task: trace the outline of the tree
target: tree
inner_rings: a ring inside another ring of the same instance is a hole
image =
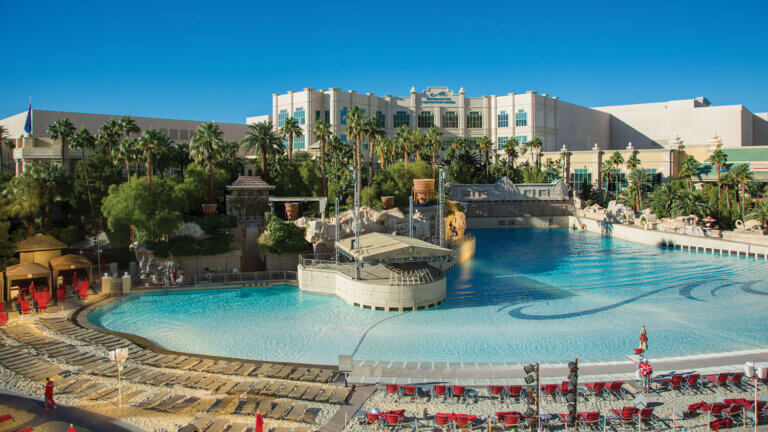
[[[330,135],[327,145],[329,157],[329,161],[327,173],[328,177],[328,196],[329,200],[333,200],[352,188],[352,176],[349,169],[354,157],[352,147],[343,143],[338,135]]]
[[[407,171],[408,165],[409,154],[411,149],[410,130],[407,125],[401,125],[396,132],[394,137],[397,144],[398,148],[403,155],[404,159],[405,168]]]
[[[567,150],[563,150],[560,154],[560,158],[562,171],[562,177],[568,182],[569,168],[569,164],[570,158],[573,153]]]
[[[503,148],[506,156],[506,177],[511,180],[510,171],[510,167],[513,172],[515,168],[515,160],[519,157],[517,147],[519,144],[516,138],[511,138],[504,144]]]
[[[383,135],[376,143],[376,146],[371,149],[376,152],[379,157],[382,169],[386,169],[388,161],[390,157],[391,149],[394,145],[392,139]]]
[[[477,141],[478,148],[480,152],[484,162],[486,174],[489,172],[490,159],[489,156],[491,148],[493,144],[491,140],[487,136],[483,136]]]
[[[67,189],[59,192],[59,196],[63,197],[71,193],[74,209],[83,209],[83,221],[87,231],[92,232],[96,229],[102,229],[102,215],[100,211],[101,204],[108,193],[110,186],[118,182],[119,176],[114,160],[111,155],[107,153],[107,147],[98,146],[75,166],[71,173],[72,177],[71,188],[67,184]],[[89,204],[88,197],[89,191],[93,206],[93,214],[85,210]]]
[[[314,139],[318,140],[320,144],[320,148],[321,168],[323,189],[323,193],[327,195],[327,182],[325,162],[326,160],[326,143],[331,133],[331,124],[322,120],[318,120],[315,124],[312,134]],[[371,148],[373,151],[373,144]]]
[[[361,155],[360,148],[362,139],[364,132],[365,120],[363,112],[357,105],[353,105],[348,111],[345,117],[347,124],[346,130],[347,134],[351,139],[353,143],[354,160],[355,168],[359,174],[360,173]]]
[[[75,127],[70,120],[66,118],[64,119],[57,119],[53,124],[48,126],[47,130],[52,140],[60,140],[61,144],[61,163],[63,166],[65,159],[65,154],[69,144],[69,141],[76,131]]]
[[[648,173],[643,170],[638,168],[635,168],[630,171],[628,179],[633,188],[635,209],[637,211],[642,211],[642,196],[643,190],[651,185]]]
[[[14,218],[22,218],[26,220],[28,237],[35,234],[35,218],[40,213],[44,206],[44,198],[41,193],[39,184],[29,172],[25,171],[20,174],[12,178],[6,185],[2,192],[0,211],[5,217]]]
[[[699,194],[695,193],[685,193],[677,197],[679,198],[672,204],[672,210],[677,217],[691,215],[703,216],[707,211],[707,204]]]
[[[541,166],[540,162],[541,150],[543,146],[543,143],[541,139],[535,136],[532,141],[526,143],[527,148],[531,149],[532,154],[535,158],[535,165],[538,170]]]
[[[425,142],[429,148],[431,152],[431,161],[433,173],[433,177],[437,179],[437,169],[438,159],[439,153],[444,150],[444,145],[441,139],[441,133],[436,127],[432,126],[427,131],[425,135]]]
[[[618,174],[614,165],[610,160],[604,160],[601,165],[601,173],[602,179],[607,183],[605,190],[607,191],[609,187],[611,182],[616,178]]]
[[[8,137],[7,130],[3,125],[0,125],[0,171],[4,168],[3,153],[3,147],[5,146],[6,138]]]
[[[625,165],[628,171],[630,172],[637,168],[641,165],[641,160],[637,157],[637,152],[633,152],[629,158],[626,161]]]
[[[70,147],[75,150],[79,149],[81,152],[81,162],[83,165],[83,169],[87,194],[90,210],[91,217],[93,217],[94,213],[93,203],[90,190],[90,184],[88,180],[88,174],[87,167],[85,164],[85,151],[86,149],[90,150],[94,148],[96,144],[96,140],[95,139],[86,128],[82,127],[73,134],[70,140]]]
[[[117,146],[121,139],[121,126],[118,120],[114,119],[110,119],[100,127],[97,133],[97,142],[99,145],[106,146],[110,154],[113,148]]]
[[[138,133],[142,130],[137,126],[135,122],[130,115],[125,115],[120,118],[119,122],[119,130],[121,134],[123,134],[126,139],[129,138],[132,133]]]
[[[625,161],[623,157],[619,151],[615,151],[608,160],[610,164],[612,164],[615,168],[614,176],[615,180],[616,188],[616,193],[618,194],[620,187],[620,169],[622,165],[623,165]]]
[[[561,177],[562,173],[562,161],[560,158],[556,159],[552,158],[547,158],[544,166],[544,170],[546,174],[548,182]]]
[[[207,171],[208,179],[208,203],[214,203],[214,189],[213,166],[216,161],[220,156],[223,145],[222,137],[223,133],[218,125],[212,122],[206,122],[199,125],[191,139],[190,144],[190,154],[194,161],[198,163],[204,162]],[[292,153],[292,134],[297,133],[290,130],[291,150]],[[298,136],[302,135],[299,129]],[[289,160],[291,154],[289,152]]]
[[[743,219],[746,209],[746,200],[745,189],[747,184],[754,179],[753,175],[750,171],[748,165],[744,164],[740,164],[732,170],[734,180],[738,183],[739,187],[740,203],[740,214]]]
[[[725,164],[727,161],[727,157],[726,153],[718,148],[710,155],[709,160],[710,164],[713,165],[716,171],[718,190],[718,199],[720,199],[721,193],[721,185],[720,181],[721,173]]]
[[[151,126],[149,129],[145,130],[143,135],[138,142],[140,151],[143,153],[146,166],[146,175],[148,179],[148,191],[151,197],[152,191],[153,159],[154,152],[160,149],[160,147],[164,144],[165,138],[162,134],[153,128]]]
[[[660,185],[649,195],[650,205],[654,213],[661,217],[671,217],[673,204],[678,200],[679,196],[673,185],[668,183]]]
[[[679,173],[679,178],[687,178],[689,186],[690,193],[693,193],[693,176],[695,176],[697,172],[698,163],[692,155],[688,155],[681,163],[681,167]]]
[[[247,125],[247,133],[241,144],[241,150],[247,153],[257,148],[260,154],[261,177],[266,180],[267,170],[267,155],[277,153],[280,145],[280,141],[274,131],[272,123],[268,121]]]
[[[294,137],[299,137],[303,135],[303,130],[294,117],[290,117],[285,120],[284,125],[280,130],[280,135],[288,138],[289,144],[288,153],[288,157],[289,161],[292,161],[293,155],[294,141]]]
[[[127,138],[119,142],[117,146],[112,149],[112,157],[117,162],[123,162],[126,176],[126,180],[130,180],[130,165],[137,162],[139,152],[138,147],[139,143],[137,138]]]
[[[377,117],[373,116],[364,121],[363,131],[369,142],[369,151],[368,162],[369,166],[368,179],[368,184],[371,185],[373,178],[373,163],[374,149],[378,140],[386,134],[381,127],[381,123]]]
[[[417,128],[410,131],[411,149],[410,154],[414,154],[414,160],[421,160],[420,154],[422,150],[424,141],[424,136],[421,130]]]
[[[768,230],[768,200],[763,200],[758,202],[758,203],[747,216],[752,219],[758,220],[762,223],[763,231]]]
[[[733,172],[735,170],[729,170],[722,175],[720,181],[722,185],[725,189],[726,195],[726,204],[729,214],[731,210],[730,193],[731,188],[735,188],[738,184]]]
[[[57,164],[37,162],[34,162],[25,168],[25,175],[32,179],[35,184],[35,188],[42,201],[42,213],[44,225],[49,227],[53,206],[56,198],[69,192],[69,180],[66,170],[61,166]]]

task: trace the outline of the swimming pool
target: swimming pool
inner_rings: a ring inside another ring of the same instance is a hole
[[[657,357],[762,348],[768,347],[768,262],[678,251],[632,243],[592,233],[564,228],[541,229],[476,229],[477,247],[476,257],[448,273],[448,300],[434,309],[403,313],[363,310],[349,305],[334,296],[303,293],[291,286],[194,291],[181,293],[132,295],[94,311],[88,318],[93,324],[112,330],[140,335],[167,349],[232,357],[327,364],[336,364],[338,354],[353,354],[357,360],[498,362],[563,362],[577,355],[584,361],[618,360],[633,352],[641,325],[648,327],[650,356]]]

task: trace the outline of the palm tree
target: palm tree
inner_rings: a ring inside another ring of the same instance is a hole
[[[75,150],[80,149],[81,153],[81,160],[86,188],[87,195],[89,203],[91,216],[93,216],[93,204],[91,196],[87,167],[85,156],[85,150],[94,148],[96,144],[96,140],[86,128],[82,127],[73,134],[70,140],[70,147]]]
[[[125,138],[129,138],[132,133],[138,133],[142,130],[137,126],[135,122],[130,115],[123,115],[118,122],[119,126],[119,130],[121,134],[123,134]]]
[[[97,140],[99,144],[107,147],[110,154],[113,148],[117,146],[121,138],[121,124],[115,119],[110,119],[100,127],[97,133],[98,137]]]
[[[7,133],[7,129],[4,126],[0,125],[0,171],[2,171],[4,163],[3,158],[3,147],[5,146],[6,138],[8,137]]]
[[[260,160],[261,174],[262,178],[266,180],[266,172],[267,154],[276,153],[280,145],[280,141],[273,128],[272,122],[265,121],[264,122],[248,125],[246,137],[241,141],[241,149],[246,153],[258,148],[260,155]],[[322,151],[322,143],[321,145],[321,153]]]
[[[57,164],[34,162],[25,169],[25,175],[33,179],[37,193],[41,200],[44,225],[49,227],[51,220],[51,215],[56,197],[66,192],[69,185],[66,170],[61,166]]]
[[[569,165],[569,160],[573,153],[567,150],[563,150],[560,154],[560,158],[562,171],[562,176],[568,183]]]
[[[61,142],[61,164],[64,165],[66,150],[68,146],[70,138],[74,135],[76,129],[70,120],[66,118],[64,119],[57,119],[53,124],[48,126],[47,131],[53,141],[59,139]]]
[[[727,157],[726,153],[718,148],[710,155],[709,160],[710,164],[713,165],[716,171],[717,180],[718,188],[718,200],[720,199],[721,193],[721,185],[720,181],[721,173],[723,167],[727,161]]]
[[[761,221],[763,228],[764,233],[768,228],[768,200],[761,200],[757,204],[747,216],[753,219]]]
[[[459,137],[454,139],[451,143],[451,147],[454,151],[458,152],[469,151],[471,148],[471,142],[467,138]]]
[[[643,169],[635,168],[630,171],[628,179],[633,186],[635,194],[634,202],[636,211],[641,211],[642,207],[642,193],[645,188],[650,186],[650,182],[649,175]]]
[[[372,116],[365,121],[363,127],[363,134],[368,137],[369,143],[369,151],[368,162],[369,166],[368,181],[369,187],[372,183],[373,177],[373,164],[374,148],[378,139],[386,134],[381,128],[381,123],[378,118]]]
[[[672,208],[675,202],[678,200],[679,196],[674,187],[670,183],[665,183],[656,188],[652,194],[652,197],[657,206],[663,208],[667,214],[663,215],[658,216],[667,216],[671,214]]]
[[[421,152],[423,148],[424,136],[421,130],[417,128],[412,130],[411,131],[410,138],[412,142],[412,149],[411,153],[415,155],[415,160],[421,160]]]
[[[734,180],[738,183],[739,187],[740,203],[741,201],[740,212],[742,219],[745,214],[745,208],[746,202],[745,189],[746,185],[754,179],[753,174],[749,170],[748,165],[744,164],[740,164],[733,169],[733,176]]]
[[[532,150],[532,153],[535,157],[535,164],[537,169],[541,170],[540,162],[541,154],[541,150],[543,146],[543,143],[541,139],[536,137],[525,145]]]
[[[697,172],[698,163],[692,155],[689,155],[682,161],[680,170],[678,175],[682,178],[684,177],[688,179],[689,189],[690,193],[693,193],[693,176],[695,176]]]
[[[437,178],[437,158],[440,152],[443,150],[444,146],[443,142],[440,137],[441,133],[436,127],[432,126],[427,131],[425,135],[425,142],[429,147],[431,151],[432,157],[431,161],[433,170],[433,177]]]
[[[506,155],[506,177],[511,180],[510,173],[510,166],[513,171],[515,167],[515,161],[519,155],[517,150],[518,142],[515,138],[511,138],[504,144],[503,148]]]
[[[205,122],[198,126],[190,141],[190,156],[198,163],[205,162],[208,179],[208,203],[214,203],[214,183],[213,168],[214,164],[219,157],[221,153],[223,145],[223,133],[218,125],[212,122]],[[292,134],[297,132],[289,130],[292,151]],[[301,135],[300,127],[297,135]]]
[[[410,135],[410,130],[407,125],[401,125],[396,132],[394,137],[398,148],[404,156],[404,162],[406,171],[408,168],[409,151],[411,146]]]
[[[483,136],[477,141],[478,148],[482,156],[485,166],[486,174],[490,173],[489,172],[490,159],[489,154],[493,143],[487,136]]]
[[[684,193],[673,203],[672,208],[676,215],[677,216],[686,216],[691,214],[701,216],[705,214],[707,210],[707,205],[700,195],[695,193]]]
[[[606,182],[606,186],[605,190],[608,191],[611,181],[615,179],[618,174],[614,165],[610,160],[604,160],[601,165],[601,173],[602,179]]]
[[[136,158],[137,148],[138,143],[136,138],[129,138],[121,141],[117,146],[112,149],[112,156],[118,163],[122,161],[125,164],[126,180],[130,182],[130,163],[134,162]]]
[[[0,211],[4,216],[12,218],[23,218],[27,220],[27,236],[35,235],[35,218],[40,212],[44,205],[42,195],[39,186],[33,177],[26,170],[10,180],[2,191]]]
[[[323,193],[327,195],[327,181],[325,165],[326,142],[331,133],[331,125],[323,120],[318,120],[315,124],[312,132],[313,138],[320,142],[321,170],[323,186]]]
[[[354,159],[355,168],[359,174],[360,172],[360,152],[361,141],[364,134],[365,119],[362,110],[357,105],[353,105],[348,111],[345,117],[347,124],[346,131],[353,143]]]
[[[280,130],[280,135],[288,138],[289,142],[288,155],[289,161],[293,161],[292,160],[294,137],[299,137],[303,135],[303,131],[294,117],[290,117],[285,120],[284,125]]]
[[[626,160],[625,166],[629,172],[630,172],[637,168],[641,165],[641,160],[637,157],[637,152],[633,152],[631,156]]]
[[[386,168],[389,157],[393,143],[391,138],[384,136],[378,140],[375,147],[373,149],[378,155],[382,165],[382,169]]]
[[[148,128],[150,129],[145,130],[143,136],[138,141],[138,149],[144,154],[146,169],[146,174],[148,178],[148,190],[151,197],[152,192],[153,159],[153,153],[161,147],[165,137],[159,132],[152,127]]]
[[[733,170],[729,170],[722,175],[720,180],[725,189],[726,195],[726,200],[727,208],[730,214],[731,209],[730,194],[730,190],[733,186],[735,188],[738,184],[733,174]]]

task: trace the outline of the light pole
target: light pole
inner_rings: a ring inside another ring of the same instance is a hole
[[[122,404],[121,383],[121,372],[123,368],[124,363],[128,356],[128,348],[117,348],[117,349],[109,351],[109,359],[116,364],[118,372],[118,392],[119,396],[118,401],[119,406],[123,405]]]
[[[335,260],[336,264],[340,263],[339,262],[339,253],[337,244],[339,240],[340,235],[339,216],[339,211],[340,197],[337,196],[335,200],[335,244],[334,242]]]
[[[353,168],[354,190],[354,250],[352,251],[355,256],[355,270],[354,275],[356,280],[360,278],[360,265],[359,261],[360,243],[359,237],[360,235],[360,218],[359,211],[360,207],[359,186],[359,172]]]
[[[413,239],[413,217],[414,207],[413,194],[413,190],[411,190],[411,193],[409,197],[409,237]]]
[[[440,247],[445,247],[444,216],[445,218],[444,211],[445,202],[444,193],[444,189],[445,173],[442,167],[439,172],[439,185],[438,189],[439,197],[439,210],[438,208],[439,216],[439,241],[438,243]]]

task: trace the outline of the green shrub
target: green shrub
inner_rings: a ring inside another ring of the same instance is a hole
[[[269,252],[274,253],[301,253],[311,250],[311,246],[304,238],[304,231],[291,223],[287,223],[269,213],[266,216],[269,221],[267,225],[267,231],[260,242],[268,248]]]

